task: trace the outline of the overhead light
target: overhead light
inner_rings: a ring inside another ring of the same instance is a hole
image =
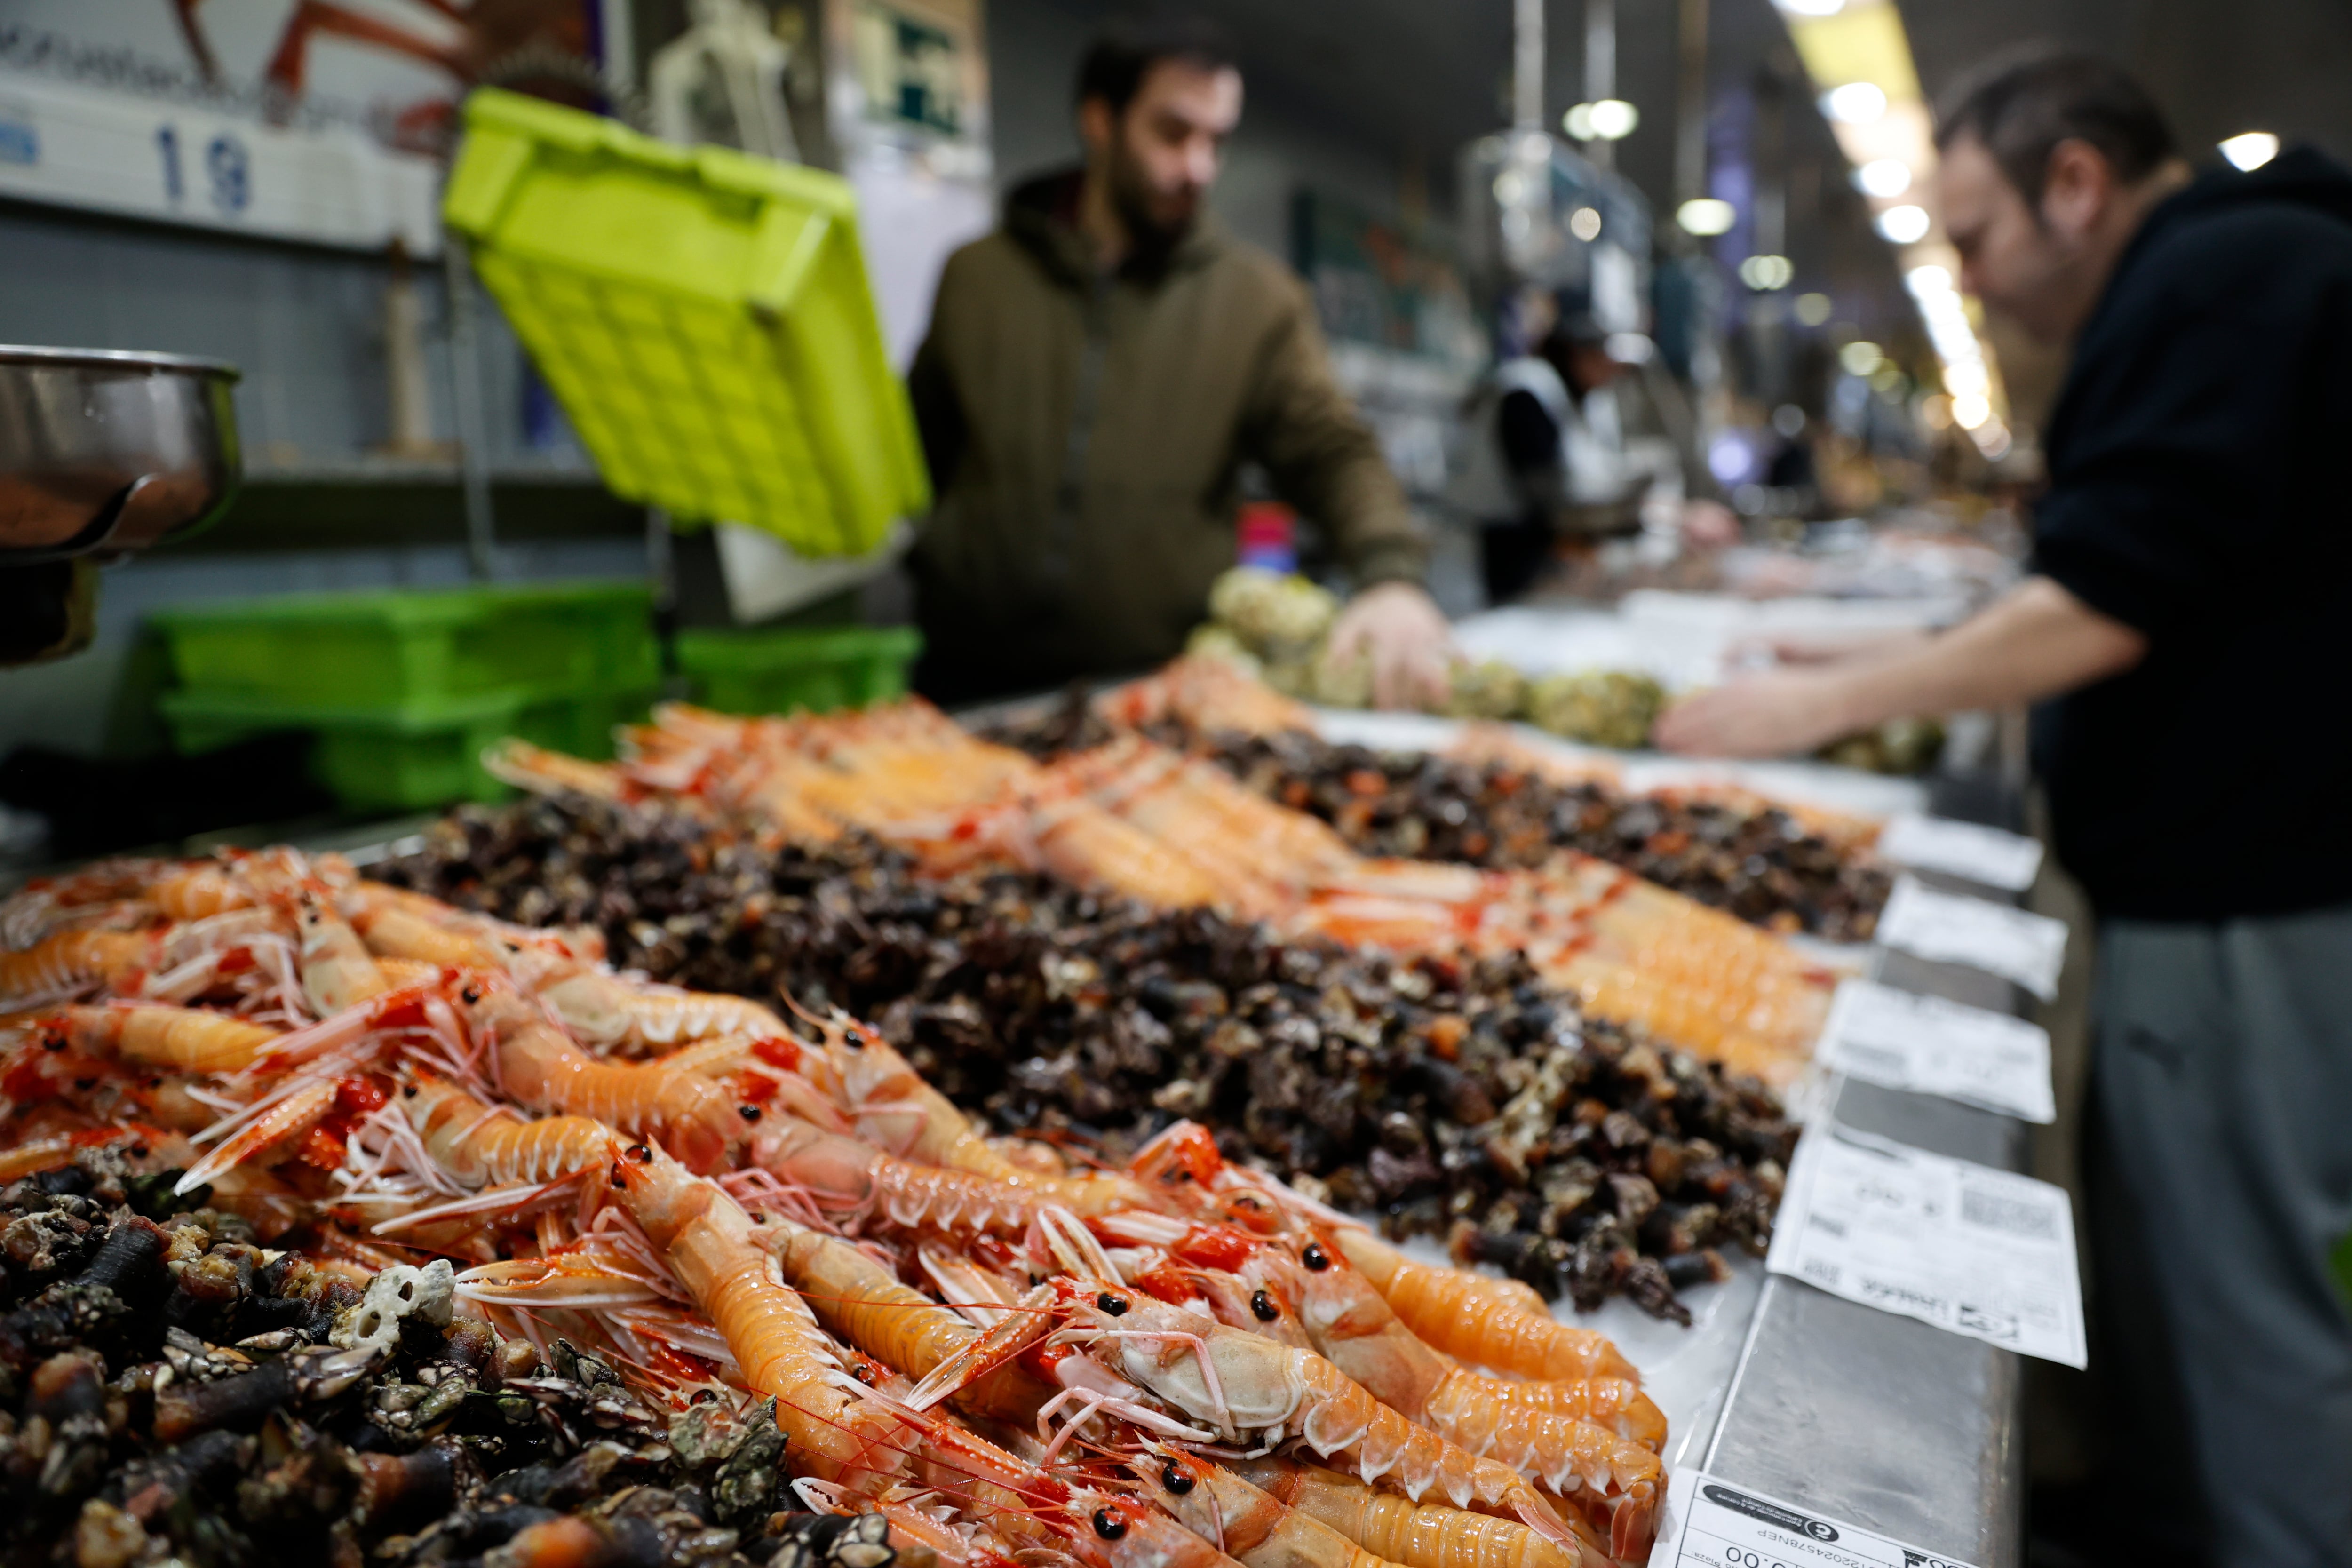
[[[2011,447],[2012,438],[2007,427],[1996,419],[1989,418],[1971,431],[1971,437],[1982,455],[1989,460],[1999,461]]]
[[[1911,169],[1898,158],[1883,158],[1865,163],[1853,172],[1853,182],[1856,188],[1871,197],[1890,198],[1899,195],[1910,187],[1913,178]]]
[[[1885,112],[1888,101],[1885,92],[1874,83],[1864,81],[1845,83],[1823,94],[1820,101],[1822,112],[1831,120],[1846,124],[1866,124],[1875,121]]]
[[[1493,192],[1498,205],[1507,209],[1517,206],[1526,195],[1528,183],[1522,173],[1516,169],[1507,169],[1496,175],[1493,183]]]
[[[1919,400],[1917,410],[1920,418],[1929,430],[1938,432],[1949,428],[1954,422],[1950,398],[1941,394],[1929,394]]]
[[[1878,345],[1867,341],[1857,341],[1846,344],[1839,352],[1839,361],[1842,368],[1851,374],[1861,377],[1870,376],[1884,362],[1885,356]]]
[[[2226,159],[2240,171],[2251,172],[2271,162],[2280,151],[2281,142],[2277,135],[2264,132],[2249,132],[2227,139],[2219,143],[2219,149]]]
[[[1774,0],[1778,9],[1789,16],[1813,18],[1833,16],[1844,7],[1845,0]]]
[[[1931,227],[1931,220],[1924,208],[1915,205],[1906,205],[1888,209],[1880,215],[1877,221],[1878,230],[1885,238],[1895,244],[1911,244],[1924,238]]]
[[[1785,288],[1793,279],[1794,266],[1787,257],[1776,255],[1755,255],[1743,259],[1738,269],[1741,280],[1753,290],[1764,292]]]
[[[1990,386],[1990,374],[1981,363],[1959,363],[1946,366],[1942,375],[1945,388],[1956,397],[1969,396],[1989,397]]]
[[[1963,428],[1973,430],[1984,425],[1991,417],[1991,408],[1988,398],[1980,395],[1954,395],[1951,400],[1951,412],[1954,421]]]
[[[1602,216],[1597,209],[1589,205],[1580,207],[1571,214],[1568,226],[1571,234],[1578,239],[1589,242],[1598,237],[1602,228]]]
[[[1605,352],[1612,361],[1629,365],[1644,363],[1654,356],[1656,347],[1650,338],[1640,332],[1619,332],[1609,334],[1604,342]]]
[[[1827,293],[1809,292],[1797,297],[1793,305],[1793,312],[1800,322],[1809,327],[1818,327],[1825,323],[1832,313],[1833,304]]]
[[[1923,264],[1909,270],[1906,275],[1906,287],[1916,298],[1949,292],[1954,289],[1954,279],[1949,270],[1941,265]]]
[[[1703,197],[1685,201],[1676,211],[1676,222],[1686,232],[1700,237],[1714,237],[1728,232],[1737,222],[1737,211],[1730,202],[1717,198]]]
[[[1572,106],[1563,116],[1563,129],[1574,140],[1614,142],[1631,134],[1639,123],[1639,110],[1631,103],[1622,100],[1608,99]]]

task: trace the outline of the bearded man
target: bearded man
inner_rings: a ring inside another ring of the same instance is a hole
[[[950,704],[1142,668],[1175,655],[1205,613],[1210,584],[1234,562],[1238,475],[1245,461],[1261,465],[1279,494],[1323,529],[1357,591],[1333,632],[1333,656],[1370,661],[1376,696],[1391,705],[1442,693],[1448,628],[1421,584],[1427,547],[1371,433],[1332,379],[1308,291],[1277,259],[1228,236],[1205,208],[1225,142],[1242,114],[1243,80],[1224,37],[1198,19],[1165,17],[1113,27],[1086,55],[1075,96],[1085,164],[1021,184],[1009,195],[1001,229],[951,256],[908,383],[939,500],[910,559],[927,649],[916,679],[926,695]]]

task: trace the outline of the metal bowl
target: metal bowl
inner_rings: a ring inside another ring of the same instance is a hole
[[[224,363],[170,355],[0,345],[0,567],[137,550],[202,527],[225,511],[242,478],[231,388],[240,373]]]

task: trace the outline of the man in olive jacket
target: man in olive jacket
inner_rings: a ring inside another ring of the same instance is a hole
[[[1420,585],[1426,547],[1372,435],[1332,380],[1307,289],[1273,257],[1228,237],[1202,209],[1225,138],[1240,117],[1242,81],[1219,35],[1199,22],[1166,20],[1119,28],[1092,47],[1080,75],[1078,121],[1088,155],[1084,168],[1031,182],[1011,193],[1002,229],[951,257],[908,382],[939,499],[911,560],[927,648],[918,684],[936,700],[950,703],[1143,668],[1173,656],[1205,613],[1211,582],[1235,561],[1236,472],[1245,459],[1261,463],[1281,494],[1323,527],[1360,590],[1334,631],[1333,656],[1370,658],[1381,700],[1404,702],[1443,681],[1445,621]]]

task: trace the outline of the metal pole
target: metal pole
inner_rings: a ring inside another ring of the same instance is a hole
[[[448,304],[454,411],[459,451],[470,574],[479,582],[494,577],[495,534],[480,359],[470,267],[462,237],[445,230],[445,263]]]
[[[1615,98],[1616,36],[1614,0],[1585,0],[1584,100],[1591,104]],[[1614,142],[1601,138],[1586,145],[1585,156],[1600,169],[1612,168]]]
[[[1516,0],[1514,17],[1514,101],[1516,128],[1522,132],[1544,131],[1543,115],[1545,47],[1545,0]]]
[[[1679,62],[1675,194],[1676,205],[1707,195],[1706,92],[1709,0],[1681,0],[1678,44]]]

